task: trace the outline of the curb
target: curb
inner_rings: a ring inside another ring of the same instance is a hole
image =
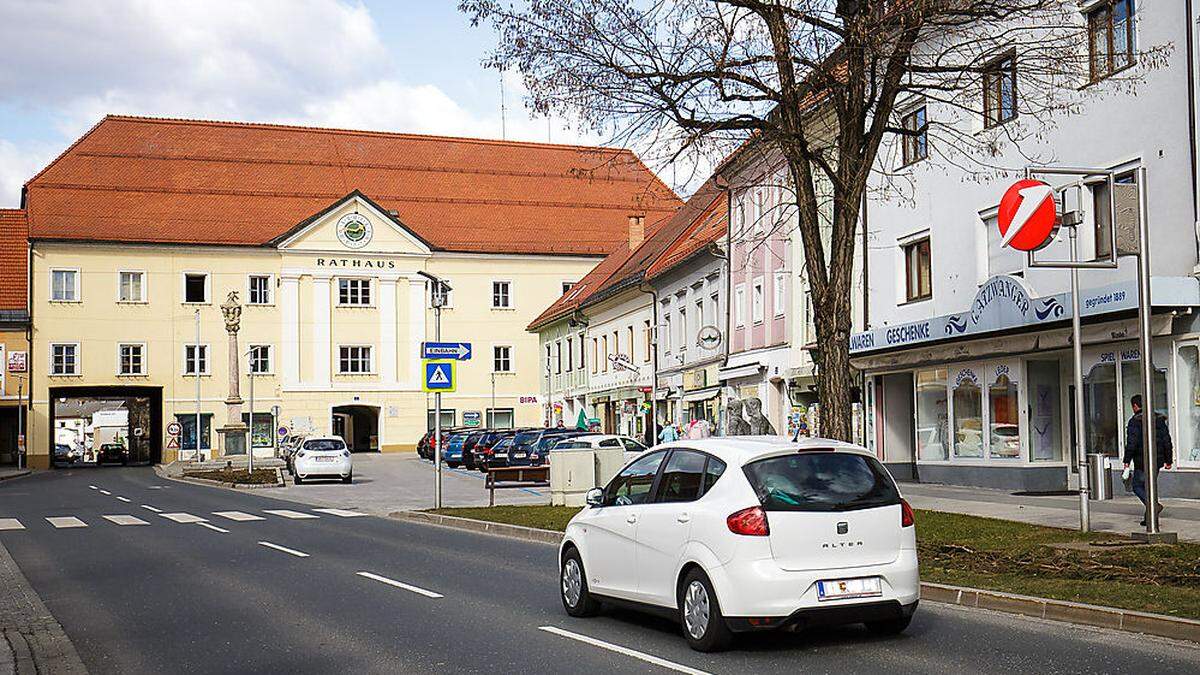
[[[1200,643],[1200,621],[1122,609],[927,582],[921,582],[921,600],[1033,617],[1048,620],[1084,625]],[[563,536],[561,532],[417,511],[400,511],[389,514],[389,518],[518,539],[541,544],[558,545]]]
[[[275,468],[277,483],[273,484],[240,484],[184,475],[174,476],[168,474],[156,465],[153,469],[160,478],[181,482],[242,491],[247,490],[272,489],[287,486],[278,467]]]
[[[32,470],[26,469],[7,473],[0,475],[0,481],[15,479],[24,477],[32,474]]]
[[[0,544],[0,648],[11,656],[12,671],[19,675],[43,673],[83,674],[87,671],[70,639],[31,586],[5,547]],[[0,665],[6,665],[0,658]]]

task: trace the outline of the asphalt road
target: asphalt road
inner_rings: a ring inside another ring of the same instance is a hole
[[[94,673],[233,672],[755,672],[880,672],[1195,673],[1200,667],[1200,649],[1180,643],[1001,614],[925,603],[905,636],[874,639],[859,627],[752,636],[731,652],[709,656],[689,651],[673,623],[628,612],[611,612],[594,619],[572,620],[563,613],[557,595],[553,547],[373,517],[349,517],[267,497],[161,480],[148,469],[112,469],[51,472],[0,484],[0,539],[74,643],[87,667]],[[120,525],[105,516],[131,516],[147,524]],[[261,519],[238,521],[213,513],[235,511]],[[318,517],[297,519],[266,511],[282,509]]]

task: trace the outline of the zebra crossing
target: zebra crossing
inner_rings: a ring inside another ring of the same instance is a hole
[[[313,508],[313,512],[278,509],[265,509],[260,512],[267,516],[241,511],[215,511],[210,514],[199,515],[181,511],[167,512],[149,505],[141,505],[148,511],[164,519],[180,524],[197,524],[219,532],[229,532],[211,524],[209,516],[240,523],[271,520],[270,516],[287,520],[314,520],[323,517],[351,518],[368,515],[360,512],[330,508]],[[154,522],[129,513],[110,513],[87,519],[74,515],[64,515],[46,516],[42,518],[53,530],[80,529],[104,525],[127,526],[150,526]],[[0,532],[25,531],[39,527],[32,522],[26,523],[17,518],[0,516]]]

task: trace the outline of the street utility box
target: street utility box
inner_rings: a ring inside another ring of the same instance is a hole
[[[595,451],[589,448],[573,448],[549,451],[549,471],[551,498],[551,504],[558,506],[584,506],[586,492],[596,485],[596,468]]]
[[[625,465],[625,453],[623,447],[604,447],[595,449],[595,480],[594,487],[602,487],[608,484]]]

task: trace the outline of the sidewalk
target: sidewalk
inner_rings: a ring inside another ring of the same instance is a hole
[[[32,470],[28,469],[18,469],[14,467],[0,467],[0,481],[11,478],[16,478],[30,474]]]
[[[1070,529],[1079,529],[1079,501],[1077,496],[1018,496],[1009,491],[983,488],[902,482],[899,487],[914,508],[995,518]],[[1135,497],[1124,495],[1122,487],[1117,486],[1118,495],[1111,500],[1090,502],[1091,530],[1126,534],[1145,529],[1139,524],[1144,514],[1142,503]],[[1182,499],[1162,499],[1165,508],[1160,521],[1161,531],[1176,532],[1181,540],[1200,541],[1200,500]]]

